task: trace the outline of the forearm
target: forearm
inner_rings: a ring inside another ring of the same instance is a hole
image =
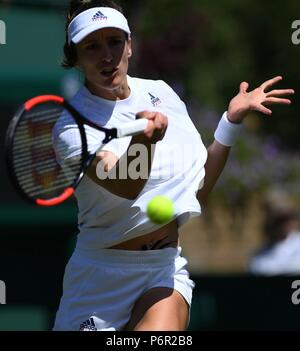
[[[205,173],[204,184],[202,188],[198,192],[197,197],[200,203],[204,205],[207,200],[208,196],[212,190],[221,174],[225,166],[226,162],[228,158],[231,147],[225,146],[219,143],[219,142],[215,140],[208,148],[208,157],[205,166]]]
[[[132,138],[132,140],[126,152],[113,166],[108,168],[103,161],[96,157],[89,169],[87,173],[90,178],[96,183],[115,195],[128,199],[135,199],[145,186],[150,174],[155,147],[155,144],[147,143],[140,143],[137,136]]]
[[[205,173],[204,183],[203,187],[199,190],[197,195],[199,202],[203,205],[206,201],[209,194],[212,190],[221,174],[225,166],[226,162],[228,158],[231,147],[234,143],[242,128],[242,124],[237,124],[228,119],[228,114],[229,113],[225,112],[219,122],[214,135],[215,141],[208,147],[208,157],[205,166],[206,175]]]
[[[133,137],[126,154],[122,156],[115,166],[116,168],[110,171],[117,173],[117,178],[112,180],[108,179],[107,184],[106,184],[110,191],[116,195],[130,199],[135,199],[143,189],[150,175],[155,148],[155,144],[147,143],[139,143],[138,137]]]

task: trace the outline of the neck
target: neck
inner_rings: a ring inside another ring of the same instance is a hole
[[[124,83],[117,87],[112,89],[103,89],[103,88],[92,83],[86,80],[85,85],[92,94],[99,97],[109,100],[113,100],[113,101],[117,100],[121,100],[125,99],[129,97],[131,91],[126,80]]]

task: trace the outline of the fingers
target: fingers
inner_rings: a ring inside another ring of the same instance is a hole
[[[246,93],[248,88],[249,88],[249,83],[247,82],[242,82],[240,85],[240,93]]]
[[[271,115],[272,113],[272,111],[264,106],[262,105],[260,105],[256,107],[255,110],[262,113],[267,115]]]
[[[155,143],[163,138],[165,134],[168,124],[168,118],[164,115],[158,112],[152,111],[142,111],[138,113],[137,112],[136,117],[137,119],[142,118],[148,119],[148,124],[144,132],[144,135],[149,142],[149,140],[153,143]]]
[[[146,128],[143,134],[149,138],[152,136],[154,127],[154,123],[153,120],[155,116],[155,113],[150,111],[141,111],[136,114],[136,119],[142,119],[140,118],[147,119],[148,119],[148,123]]]
[[[280,104],[287,105],[291,104],[291,100],[287,99],[273,97],[269,97],[268,99],[267,97],[263,103],[265,105]]]
[[[154,122],[152,120],[148,120],[148,123],[146,128],[144,132],[145,135],[147,136],[151,136],[155,127]]]
[[[273,78],[269,80],[268,80],[262,84],[261,85],[260,87],[264,90],[269,88],[270,87],[283,79],[282,76],[278,76]]]
[[[142,112],[138,112],[136,115],[137,120],[138,119],[143,118],[145,118],[149,120],[150,119],[154,119],[155,115],[155,112],[151,111],[140,111]]]
[[[153,141],[157,141],[162,140],[165,134],[168,124],[168,118],[164,115],[160,113],[155,113],[154,119],[153,120],[154,124]]]
[[[292,95],[296,92],[292,89],[283,89],[279,90],[273,90],[267,93],[266,92],[266,97],[280,97],[286,95]]]

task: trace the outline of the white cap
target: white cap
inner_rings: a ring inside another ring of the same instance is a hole
[[[74,18],[71,22],[68,27],[68,40],[69,44],[72,42],[76,44],[78,43],[91,33],[99,29],[108,28],[117,28],[122,30],[130,35],[130,31],[127,20],[123,14],[115,9],[107,7],[95,7],[87,10],[81,13]]]

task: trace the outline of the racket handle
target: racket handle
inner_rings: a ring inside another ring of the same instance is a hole
[[[148,122],[148,120],[146,119],[139,119],[133,122],[127,123],[123,126],[118,128],[117,132],[118,134],[118,138],[122,137],[131,136],[132,136],[143,133],[147,126]]]

